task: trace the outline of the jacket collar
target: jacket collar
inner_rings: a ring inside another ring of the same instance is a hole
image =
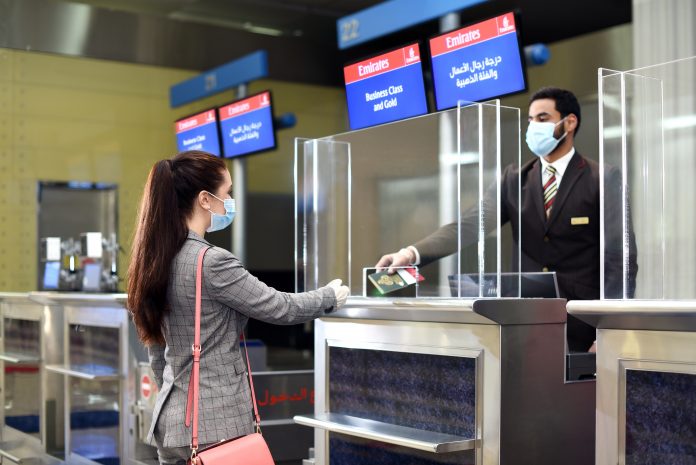
[[[194,240],[202,243],[207,245],[211,245],[209,242],[195,232],[191,230],[188,230],[188,234],[187,239]]]

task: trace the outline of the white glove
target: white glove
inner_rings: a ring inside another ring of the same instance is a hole
[[[336,299],[336,306],[334,310],[338,310],[340,308],[345,304],[350,291],[348,287],[342,284],[342,279],[335,279],[329,282],[327,286],[332,288],[334,292]]]

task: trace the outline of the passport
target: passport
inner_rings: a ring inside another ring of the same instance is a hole
[[[377,297],[387,295],[405,297],[416,297],[416,286],[414,286],[417,282],[423,279],[417,272],[404,268],[399,268],[394,274],[389,274],[386,269],[366,275],[373,288],[372,292],[368,289],[366,295]]]

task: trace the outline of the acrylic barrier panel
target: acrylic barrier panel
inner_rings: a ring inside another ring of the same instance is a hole
[[[351,286],[350,260],[351,254],[350,229],[351,209],[350,199],[351,187],[351,148],[349,143],[324,139],[302,139],[296,141],[295,173],[296,221],[296,262],[298,266],[296,283],[301,283],[297,290],[313,290],[325,285],[333,279],[341,279],[345,285]]]
[[[694,299],[696,292],[692,284],[696,276],[696,243],[693,239],[696,217],[692,207],[696,184],[691,180],[696,171],[696,161],[693,156],[696,144],[696,59],[692,58],[623,72],[601,70],[599,75],[601,136],[600,141],[600,156],[603,172],[603,298]]]
[[[458,164],[460,179],[459,201],[477,199],[477,205],[463,204],[459,209],[460,264],[456,280],[457,297],[520,297],[521,274],[509,275],[521,270],[519,248],[521,233],[518,227],[520,219],[520,109],[499,106],[499,101],[480,104],[459,102],[459,152],[463,162]],[[479,193],[471,194],[471,180],[465,176],[477,175],[474,183]],[[466,161],[477,160],[472,169],[466,166]]]
[[[509,257],[515,241],[499,231],[501,196],[499,182],[503,168],[502,161],[514,158],[519,166],[519,110],[490,105],[475,104],[443,112],[314,140],[299,139],[296,143],[297,290],[312,290],[335,278],[341,278],[351,286],[351,295],[363,295],[364,269],[374,267],[383,256],[413,245],[420,254],[418,297],[449,297],[462,295],[453,279],[461,275],[473,275],[477,278],[486,273],[497,273],[516,269],[509,259],[500,256],[501,250]],[[508,145],[516,147],[516,157],[500,150]],[[477,285],[473,296],[481,296],[482,285]],[[510,131],[502,133],[503,120]],[[488,195],[489,201],[482,201],[482,195]]]

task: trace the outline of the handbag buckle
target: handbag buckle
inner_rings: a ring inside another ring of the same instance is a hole
[[[192,350],[192,354],[195,355],[196,355],[197,352],[199,355],[202,349],[201,345],[198,345],[192,344],[191,348]]]
[[[192,465],[196,465],[197,463],[197,448],[191,446],[191,453],[190,462]]]

